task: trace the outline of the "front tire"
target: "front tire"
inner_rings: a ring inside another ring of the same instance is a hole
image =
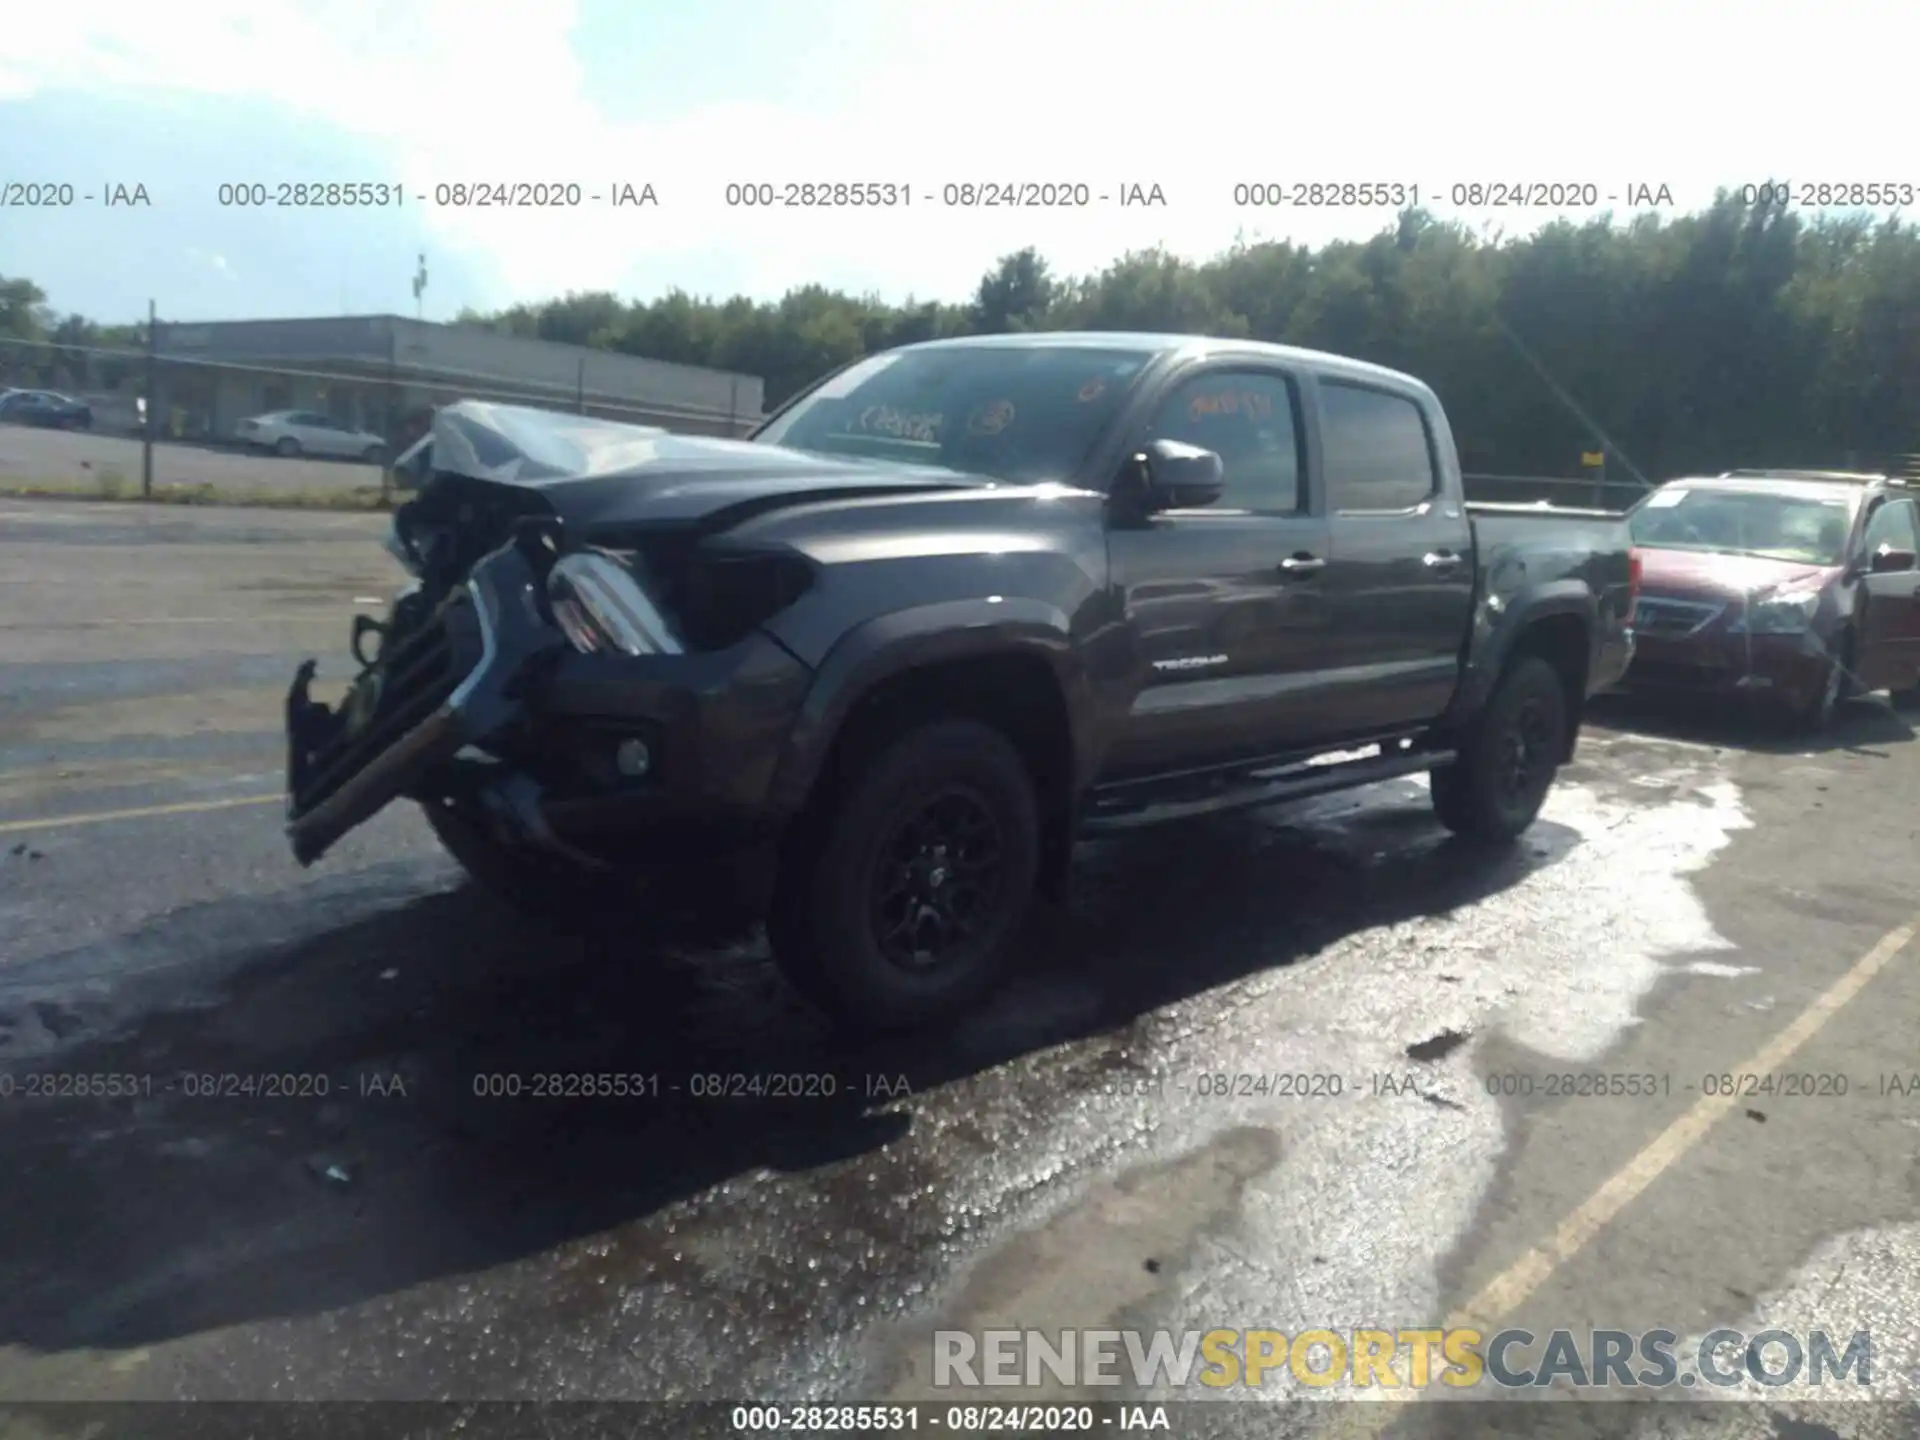
[[[1034,894],[1039,858],[1039,817],[1033,782],[1019,753],[1000,731],[973,721],[938,721],[897,737],[800,826],[785,852],[767,922],[776,960],[796,988],[845,1026],[859,1031],[888,1031],[926,1024],[958,1013],[984,997],[1003,979],[1013,959]]]
[[[1479,841],[1506,842],[1519,837],[1538,817],[1567,748],[1569,709],[1566,690],[1559,673],[1538,656],[1523,656],[1511,665],[1464,736],[1455,761],[1431,774],[1431,796],[1436,815],[1450,831]]]
[[[1852,674],[1855,650],[1852,634],[1848,632],[1842,637],[1838,656],[1830,659],[1818,692],[1791,714],[1794,728],[1803,735],[1816,736],[1830,730],[1840,706],[1853,693]]]

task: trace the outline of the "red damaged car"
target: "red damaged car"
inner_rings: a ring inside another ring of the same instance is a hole
[[[1882,689],[1911,693],[1920,683],[1920,517],[1910,488],[1883,476],[1798,471],[1733,471],[1718,477],[1674,480],[1651,492],[1628,514],[1642,581],[1634,619],[1636,651],[1624,688],[1761,699],[1782,707],[1809,731],[1824,728],[1846,696]]]

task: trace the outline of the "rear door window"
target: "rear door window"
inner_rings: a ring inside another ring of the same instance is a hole
[[[1404,396],[1345,382],[1324,380],[1320,383],[1322,435],[1330,510],[1339,513],[1390,512],[1410,509],[1430,499],[1438,487],[1431,440],[1419,405]]]

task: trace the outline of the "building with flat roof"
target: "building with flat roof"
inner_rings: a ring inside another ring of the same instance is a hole
[[[182,436],[226,440],[242,418],[291,408],[321,412],[346,425],[384,435],[395,453],[427,429],[434,407],[459,399],[481,399],[567,410],[694,434],[741,435],[763,416],[764,382],[755,376],[689,366],[596,349],[501,334],[477,325],[431,323],[389,314],[297,319],[160,323],[155,337],[157,394],[164,428]]]

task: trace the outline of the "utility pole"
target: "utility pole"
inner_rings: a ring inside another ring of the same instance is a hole
[[[150,298],[145,365],[145,402],[143,420],[142,491],[143,499],[151,499],[153,486],[153,463],[154,433],[158,403],[157,384],[157,303]]]
[[[581,356],[578,361],[576,392],[576,412],[582,415],[586,414],[585,394],[586,356]]]
[[[382,460],[381,489],[383,502],[389,502],[394,460],[397,456],[400,434],[400,392],[397,361],[398,339],[397,327],[389,319],[385,421],[386,453]]]
[[[416,301],[416,320],[423,320],[424,315],[423,297],[428,281],[425,253],[420,253],[418,257],[418,267],[412,283],[413,294]]]

